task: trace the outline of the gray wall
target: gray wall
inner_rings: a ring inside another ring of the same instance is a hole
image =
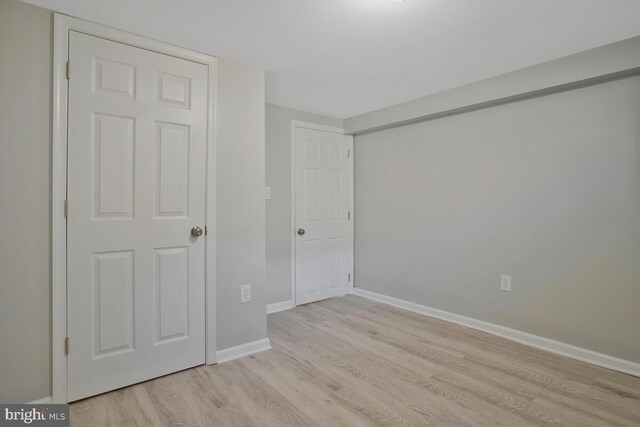
[[[291,290],[291,193],[291,120],[295,120],[342,128],[342,120],[316,115],[267,103],[266,108],[266,185],[271,187],[271,200],[266,200],[266,220],[267,226],[266,235],[267,267],[266,271],[267,289],[267,304],[290,300]]]
[[[264,74],[251,68],[221,59],[218,66],[217,111],[217,162],[216,208],[217,218],[216,241],[217,297],[217,351],[261,339],[266,338],[265,245],[265,202],[264,197],[265,175],[265,106]],[[240,285],[252,284],[252,302],[240,305]]]
[[[51,130],[52,16],[48,11],[11,0],[0,0],[0,402],[25,402],[50,395],[51,383],[51,214]]]
[[[640,64],[640,36],[639,36],[564,57],[473,83],[426,96],[359,115],[344,120],[345,132],[351,134],[362,133],[400,124],[405,124],[439,116],[446,112],[467,110],[471,107],[497,103],[502,100],[527,97],[544,94],[560,86],[573,85],[623,73],[636,72]]]
[[[539,335],[640,363],[640,172],[640,76],[435,120],[362,135],[355,138],[356,226],[355,278],[357,287]],[[501,292],[498,285],[502,273],[513,275],[513,292]]]
[[[26,402],[51,395],[51,194],[52,12],[13,0],[0,0],[0,402]],[[220,59],[218,73],[217,125],[216,132],[218,153],[217,164],[216,272],[217,282],[217,346],[219,350],[266,337],[265,292],[264,131],[264,73]],[[247,283],[253,284],[253,302],[240,305],[240,286]]]

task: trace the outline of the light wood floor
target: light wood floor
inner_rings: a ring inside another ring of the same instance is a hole
[[[74,426],[193,425],[229,426],[268,425],[334,426],[387,425],[430,425],[447,426],[470,425],[505,426],[536,425],[602,426],[640,426],[640,379],[551,354],[464,327],[372,302],[356,296],[348,296],[311,304],[268,316],[268,331],[273,350],[216,366],[203,366],[71,404],[71,421]]]

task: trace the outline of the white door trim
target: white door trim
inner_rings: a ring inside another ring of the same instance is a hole
[[[65,338],[67,334],[67,289],[66,276],[67,254],[65,204],[67,196],[67,128],[68,82],[66,76],[66,69],[69,47],[69,32],[74,31],[202,64],[208,67],[207,158],[206,197],[206,216],[207,234],[205,246],[206,262],[205,260],[206,364],[216,363],[215,284],[215,243],[216,239],[215,220],[215,175],[214,171],[216,142],[215,137],[215,114],[217,59],[211,56],[78,19],[55,13],[54,18],[53,69],[52,202],[52,394],[54,403],[67,403],[67,358],[65,354]]]
[[[290,136],[291,174],[291,189],[290,187],[291,201],[290,234],[291,242],[291,295],[290,306],[293,307],[297,306],[296,299],[296,251],[295,222],[296,215],[295,207],[296,206],[295,189],[295,129],[300,128],[316,130],[340,134],[345,135],[344,129],[330,126],[321,125],[313,123],[295,120],[291,120]],[[353,293],[354,275],[352,271],[352,274],[349,293]],[[351,210],[354,222],[355,220],[354,206]],[[351,156],[350,160],[353,167],[354,156]],[[351,196],[355,199],[355,190]],[[354,178],[355,174],[352,174],[352,179]],[[353,181],[352,188],[355,188]]]

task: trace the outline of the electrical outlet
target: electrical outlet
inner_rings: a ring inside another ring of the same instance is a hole
[[[247,303],[251,301],[251,284],[247,284],[240,287],[240,293],[241,293],[240,297],[240,302],[243,303]]]
[[[502,274],[501,277],[500,287],[502,291],[506,291],[510,292],[512,289],[512,276]]]

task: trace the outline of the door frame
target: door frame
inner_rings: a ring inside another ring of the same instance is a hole
[[[67,62],[69,51],[69,32],[73,31],[205,65],[208,69],[206,189],[205,200],[205,224],[207,230],[205,244],[205,364],[216,364],[216,334],[215,297],[216,293],[215,270],[216,233],[215,224],[215,160],[216,156],[215,121],[217,61],[215,57],[68,16],[54,12],[53,57],[52,175],[52,273],[52,398],[54,403],[68,403],[68,389],[67,357],[65,353],[65,339],[67,335],[67,231],[66,210],[67,188],[67,151],[68,95]]]
[[[296,279],[296,223],[296,195],[295,169],[296,164],[295,153],[295,132],[296,128],[301,128],[340,134],[343,135],[350,135],[345,133],[344,129],[336,127],[321,125],[309,122],[295,120],[291,120],[290,134],[291,156],[291,186],[290,190],[291,200],[291,213],[290,222],[291,244],[291,273],[290,306],[293,307],[297,306],[296,295],[297,284]],[[351,180],[352,192],[352,207],[351,211],[353,224],[352,231],[353,235],[352,256],[353,264],[355,264],[355,189],[354,181],[355,179],[355,173],[352,174]],[[352,276],[348,293],[353,293],[355,278],[354,268],[352,268]],[[355,154],[350,157],[350,164],[353,172]]]

